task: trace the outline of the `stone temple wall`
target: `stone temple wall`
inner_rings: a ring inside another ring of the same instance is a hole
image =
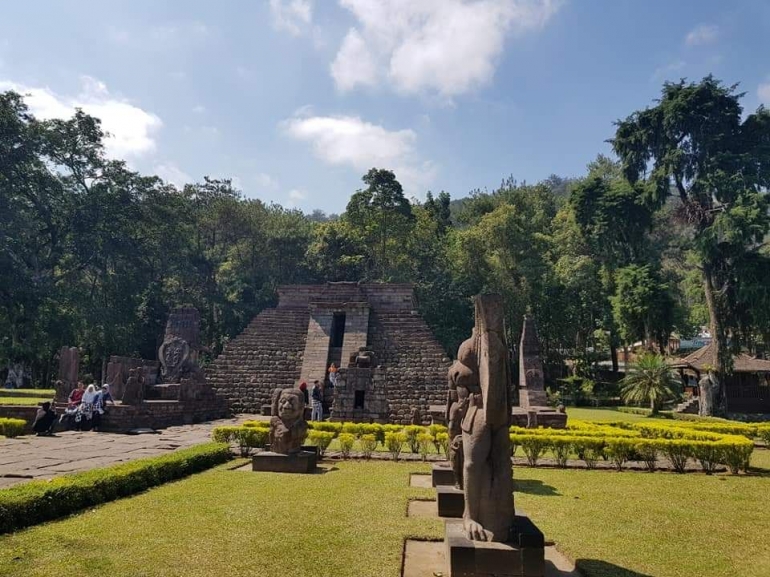
[[[268,404],[272,390],[276,387],[296,386],[302,378],[309,382],[323,379],[329,360],[339,358],[338,367],[347,368],[350,353],[365,345],[375,353],[378,370],[378,387],[385,390],[387,421],[408,424],[411,420],[412,408],[417,407],[424,421],[428,423],[428,405],[445,403],[447,370],[451,362],[417,311],[412,284],[392,284],[327,283],[323,285],[295,285],[279,287],[279,306],[261,312],[241,334],[227,345],[224,351],[207,369],[207,378],[220,396],[226,398],[235,412],[260,412],[263,405]],[[329,349],[332,314],[346,313],[345,335],[341,349]],[[377,413],[383,409],[379,395]],[[330,351],[324,360],[324,350]]]

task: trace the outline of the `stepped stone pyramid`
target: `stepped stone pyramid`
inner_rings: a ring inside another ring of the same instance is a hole
[[[345,282],[329,283],[322,285],[286,285],[278,288],[278,307],[262,311],[207,369],[208,381],[236,412],[261,412],[269,404],[273,388],[297,386],[302,379],[310,385],[315,380],[328,383],[327,368],[332,361],[340,368],[338,389],[326,388],[326,399],[330,408],[335,406],[330,417],[409,424],[415,407],[426,423],[429,405],[445,404],[446,376],[450,361],[417,310],[412,284],[369,284]],[[361,348],[374,353],[375,366],[365,371],[349,363]]]

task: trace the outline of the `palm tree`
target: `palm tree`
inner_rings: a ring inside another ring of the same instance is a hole
[[[639,359],[631,372],[624,377],[621,382],[622,387],[621,395],[625,403],[649,403],[652,415],[656,415],[663,402],[674,397],[677,384],[677,380],[672,373],[663,356],[646,351]]]

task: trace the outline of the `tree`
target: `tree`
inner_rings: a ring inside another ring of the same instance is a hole
[[[621,395],[626,403],[649,403],[653,415],[657,414],[663,402],[674,398],[676,394],[677,381],[666,362],[664,357],[647,351],[640,357],[630,373],[621,380]]]
[[[397,276],[397,268],[394,264],[414,219],[411,206],[403,194],[403,189],[392,171],[372,168],[361,178],[368,187],[353,194],[347,206],[345,218],[369,240],[373,251],[375,265],[379,270],[379,280],[385,281],[390,280]]]
[[[644,190],[649,204],[660,207],[672,193],[679,200],[679,220],[692,228],[694,249],[697,255],[720,374],[724,377],[731,368],[731,355],[727,345],[728,335],[733,334],[733,345],[738,346],[738,336],[732,322],[736,306],[733,300],[732,271],[736,262],[748,252],[756,251],[768,230],[768,205],[766,192],[770,181],[770,113],[762,107],[742,120],[741,94],[736,92],[736,86],[724,86],[710,75],[698,83],[677,82],[664,84],[661,98],[654,107],[636,112],[618,124],[612,146],[622,160],[624,173],[632,184],[645,180],[650,186]],[[725,399],[722,387],[718,394],[717,412],[725,412]]]
[[[669,291],[668,285],[660,278],[660,274],[649,265],[630,265],[617,271],[615,282],[617,292],[610,298],[615,323],[625,344],[629,344],[638,339],[643,340],[648,348],[653,342],[657,342],[661,352],[665,351],[673,324],[675,303]]]

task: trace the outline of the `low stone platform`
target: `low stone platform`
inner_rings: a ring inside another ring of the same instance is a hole
[[[307,474],[314,472],[317,466],[317,453],[308,451],[300,451],[299,453],[288,455],[276,453],[268,451],[264,451],[257,454],[252,457],[252,470],[256,472],[273,472]]]
[[[431,473],[432,481],[432,486],[435,487],[442,485],[454,486],[455,482],[454,473],[447,462],[433,464]]]
[[[463,529],[462,521],[447,521],[445,527],[445,545],[450,577],[543,577],[545,572],[544,537],[542,533],[526,516],[516,515],[510,541],[506,543],[473,541],[467,538]]]
[[[464,495],[463,491],[453,486],[441,485],[436,487],[437,494],[438,514],[440,517],[455,518],[462,518],[465,506]]]
[[[538,428],[536,427],[555,428],[566,428],[567,418],[567,414],[546,406],[537,406],[528,408],[516,407],[512,407],[512,416],[511,425],[521,427]]]

